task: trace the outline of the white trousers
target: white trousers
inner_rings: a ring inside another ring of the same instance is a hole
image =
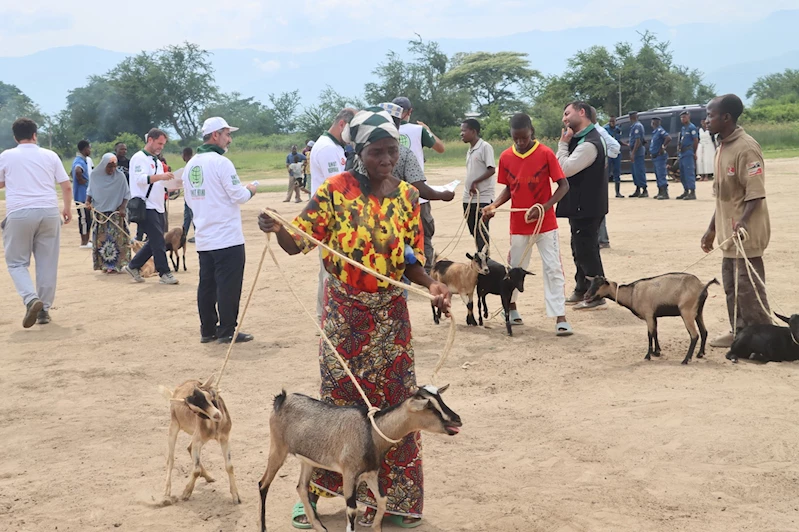
[[[532,248],[525,254],[531,240],[535,237],[535,243],[542,261],[542,267],[546,313],[550,317],[565,316],[565,278],[561,260],[558,236],[558,229],[551,231],[537,235],[511,235],[511,244],[508,261],[511,267],[521,267],[526,269],[529,265],[532,253]],[[516,302],[518,295],[518,291],[514,291],[511,302]]]

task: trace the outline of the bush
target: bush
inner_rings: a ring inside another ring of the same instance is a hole
[[[131,133],[122,133],[117,138],[110,142],[92,142],[92,147],[93,159],[97,161],[106,153],[113,153],[115,150],[115,145],[120,142],[125,143],[128,149],[128,158],[138,151],[142,149],[144,145],[144,138]]]

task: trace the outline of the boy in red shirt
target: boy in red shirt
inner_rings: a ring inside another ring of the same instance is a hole
[[[565,196],[569,189],[569,185],[553,151],[534,139],[534,130],[530,117],[522,112],[512,117],[510,123],[511,133],[514,144],[502,153],[499,160],[497,183],[507,185],[494,202],[484,209],[483,218],[487,220],[494,216],[496,209],[511,199],[512,208],[529,208],[538,203],[544,207],[544,219],[539,234],[534,234],[538,216],[538,210],[530,211],[529,218],[526,212],[512,212],[510,218],[511,247],[509,254],[510,267],[528,267],[532,250],[529,244],[534,240],[542,261],[546,311],[549,317],[556,317],[556,335],[567,336],[573,332],[565,317],[565,279],[561,261],[558,236],[558,227],[553,206]],[[514,291],[510,308],[510,323],[518,326],[523,322],[515,306],[519,291]],[[551,187],[552,181],[558,185],[553,195]]]

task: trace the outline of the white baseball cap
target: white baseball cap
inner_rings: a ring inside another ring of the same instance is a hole
[[[204,136],[212,133],[226,128],[233,132],[238,130],[240,128],[229,126],[223,118],[219,117],[210,117],[204,121],[202,128],[202,135]]]

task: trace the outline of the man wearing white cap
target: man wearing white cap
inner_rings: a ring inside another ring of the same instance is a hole
[[[244,238],[241,219],[240,206],[256,194],[255,184],[242,185],[232,162],[223,155],[232,141],[230,133],[238,130],[219,117],[210,117],[203,123],[202,131],[204,144],[197,149],[197,154],[188,162],[183,174],[185,198],[194,215],[196,249],[199,256],[200,271],[197,300],[201,326],[201,344],[216,340],[220,343],[245,342],[253,339],[252,335],[241,333],[234,339],[242,288],[245,260]]]

